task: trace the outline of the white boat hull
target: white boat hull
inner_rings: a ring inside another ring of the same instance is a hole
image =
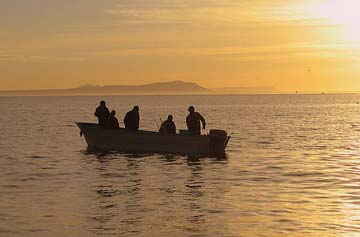
[[[124,152],[137,153],[158,153],[181,154],[195,154],[199,155],[208,154],[225,154],[225,149],[230,138],[227,136],[223,139],[215,139],[208,135],[195,136],[175,134],[171,135],[162,135],[157,132],[143,131],[133,132],[122,128],[118,129],[107,129],[101,128],[97,124],[83,123],[76,123],[84,136],[87,143],[90,148],[110,150],[116,150]]]

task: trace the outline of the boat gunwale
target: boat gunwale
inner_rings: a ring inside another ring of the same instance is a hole
[[[119,132],[119,131],[131,134],[147,135],[160,136],[169,136],[173,137],[177,136],[186,137],[193,137],[202,138],[210,136],[207,134],[198,135],[182,134],[176,133],[178,134],[162,134],[158,132],[154,131],[141,130],[135,131],[131,131],[124,128],[118,128],[114,129],[110,128],[103,128],[98,125],[99,124],[93,123],[88,123],[76,122],[77,125],[82,131],[82,127],[80,126],[84,126],[88,128],[99,129],[101,129],[107,131],[115,132]],[[230,137],[231,136],[228,136],[228,140]]]

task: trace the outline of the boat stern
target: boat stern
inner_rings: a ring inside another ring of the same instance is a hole
[[[213,154],[224,154],[225,152],[226,147],[230,139],[230,136],[228,136],[226,131],[217,129],[212,129],[214,130],[210,130],[209,135],[208,135],[210,139],[210,152]]]

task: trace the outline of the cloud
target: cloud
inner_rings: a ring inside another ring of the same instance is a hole
[[[32,62],[62,62],[72,62],[83,61],[84,59],[80,57],[74,57],[54,56],[49,56],[29,55],[22,55],[20,54],[16,55],[12,55],[0,54],[0,61],[13,61]]]
[[[209,22],[209,20],[221,22],[229,22],[239,20],[248,21],[256,12],[257,0],[250,4],[250,1],[214,1],[210,0],[196,1],[191,1],[187,0],[181,1],[176,0],[171,2],[158,0],[159,1],[150,0],[142,1],[137,0],[133,1],[121,1],[115,8],[106,10],[106,13],[116,17],[128,23],[149,24],[169,24],[180,23],[189,24],[203,22]]]
[[[360,54],[360,50],[355,51],[352,45],[324,44],[322,42],[311,42],[291,43],[266,46],[238,47],[207,47],[197,48],[193,47],[181,48],[139,48],[102,51],[95,53],[96,57],[125,57],[129,56],[152,57],[212,57],[218,60],[235,59],[244,62],[264,61],[275,62],[273,61],[295,60],[309,58],[327,59],[342,58],[347,58],[352,57],[354,60],[359,59],[355,56]]]
[[[18,56],[14,55],[4,55],[0,54],[0,61],[9,60],[14,59]]]
[[[222,1],[204,0],[192,1],[194,0],[182,0],[184,1],[175,0],[170,2],[162,0],[135,0],[131,1],[120,1],[114,8],[105,10],[106,14],[116,17],[124,23],[141,24],[147,25],[152,24],[206,24],[210,25],[218,24],[237,25],[253,23],[272,24],[279,24],[281,25],[289,23],[293,26],[295,23],[306,25],[322,25],[325,24],[318,19],[314,19],[310,12],[310,8],[307,0],[302,1],[292,0],[287,1],[283,0],[272,1],[258,0],[226,0]]]

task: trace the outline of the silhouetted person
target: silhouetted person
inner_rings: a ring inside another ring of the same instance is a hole
[[[106,126],[105,125],[106,119],[110,117],[110,113],[106,105],[105,101],[101,101],[100,104],[100,106],[96,108],[95,115],[98,119],[98,124],[102,127]]]
[[[139,113],[139,108],[138,106],[134,106],[134,107],[131,111],[127,112],[124,118],[124,124],[126,129],[133,131],[138,131],[139,127],[140,116]]]
[[[119,124],[118,120],[115,116],[116,113],[113,109],[110,114],[110,117],[105,120],[105,127],[111,129],[117,129],[119,128]]]
[[[162,123],[160,128],[159,131],[160,134],[176,134],[176,127],[174,122],[173,121],[173,117],[172,115],[168,115],[167,121],[166,119],[163,123]]]
[[[186,118],[186,122],[188,130],[191,135],[201,135],[201,132],[200,121],[202,124],[203,129],[207,128],[206,127],[206,123],[204,118],[200,113],[196,112],[193,106],[191,106],[188,108],[189,114]]]

